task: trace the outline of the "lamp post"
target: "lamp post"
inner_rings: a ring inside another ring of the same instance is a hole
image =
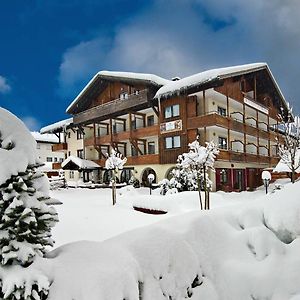
[[[150,175],[149,173],[147,177],[149,184],[150,192],[150,196],[152,193],[152,182],[153,182],[155,178],[154,174],[150,173]]]
[[[267,195],[268,191],[268,187],[270,183],[271,179],[271,173],[268,171],[263,171],[261,177],[263,181],[265,187],[266,193]]]

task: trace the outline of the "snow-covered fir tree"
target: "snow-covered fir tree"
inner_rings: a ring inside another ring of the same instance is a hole
[[[47,200],[49,200],[49,185],[48,180],[44,174],[37,171],[37,167],[41,165],[37,158],[36,147],[36,143],[29,131],[22,122],[13,115],[0,107],[0,163],[1,167],[0,180],[0,265],[8,267],[18,265],[26,267],[32,263],[36,256],[43,256],[46,251],[46,247],[54,245],[51,236],[51,229],[58,220],[56,210],[47,204]],[[46,291],[38,291],[38,286],[32,287],[32,295],[27,286],[27,291],[21,290],[25,287],[25,283],[11,292],[9,298],[4,299],[26,299],[21,296],[29,293],[34,298],[25,298],[28,299],[41,299],[40,296],[45,295]],[[34,278],[31,283],[34,285]]]
[[[0,213],[1,217],[0,224],[0,257],[2,265],[20,264],[26,266],[33,262],[35,255],[43,256],[46,250],[45,246],[53,246],[53,241],[51,238],[51,229],[57,221],[57,214],[54,208],[50,206],[46,202],[49,198],[47,191],[44,189],[45,181],[45,175],[36,171],[36,166],[28,166],[24,173],[23,172],[13,176],[0,186]]]
[[[105,164],[105,168],[108,170],[112,170],[112,176],[111,180],[112,190],[112,197],[113,205],[117,204],[116,203],[116,180],[119,170],[123,169],[124,164],[127,162],[127,158],[125,157],[120,153],[119,153],[114,149],[112,149],[111,154],[107,154],[107,158]]]

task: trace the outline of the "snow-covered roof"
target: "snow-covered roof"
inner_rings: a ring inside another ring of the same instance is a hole
[[[66,111],[68,113],[91,86],[95,83],[98,78],[109,79],[129,79],[134,80],[145,81],[155,85],[162,86],[169,83],[171,81],[158,76],[153,74],[140,73],[128,72],[105,71],[100,71],[93,77],[78,95],[67,108]]]
[[[56,135],[52,134],[42,134],[38,132],[31,132],[32,136],[34,137],[37,142],[55,143],[56,143],[60,142],[59,141],[58,137]]]
[[[71,162],[78,166],[79,169],[93,169],[100,168],[100,166],[96,163],[92,161],[79,158],[80,157],[70,156],[65,160],[63,161],[61,165],[64,170],[65,165],[66,167],[67,165],[67,164]]]
[[[43,134],[48,133],[52,133],[60,129],[62,129],[72,124],[73,122],[73,118],[70,118],[63,120],[49,125],[42,128],[41,127],[40,133]]]
[[[281,97],[284,99],[284,97],[269,68],[266,63],[251,63],[253,64],[248,64],[236,66],[214,69],[209,70],[199,73],[193,75],[176,81],[171,81],[167,84],[160,88],[156,93],[155,98],[159,98],[169,96],[176,94],[179,94],[192,87],[206,84],[215,80],[224,79],[229,77],[236,76],[248,73],[265,69],[268,71]]]
[[[277,173],[290,172],[291,172],[291,168],[288,166],[291,166],[291,163],[282,159],[280,159],[280,160],[276,166],[273,170],[273,172]],[[296,154],[295,155],[295,160],[297,163],[300,159],[300,150],[297,150]],[[300,168],[299,166],[296,170],[296,173],[300,173]]]

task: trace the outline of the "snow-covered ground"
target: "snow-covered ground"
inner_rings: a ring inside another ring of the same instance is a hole
[[[199,203],[198,192],[185,192],[164,196],[160,195],[158,189],[154,190],[150,197],[148,188],[144,188],[134,189],[131,185],[117,190],[117,204],[112,206],[111,189],[88,189],[82,188],[74,189],[72,188],[52,191],[51,196],[63,202],[63,205],[56,206],[60,221],[53,230],[53,237],[56,242],[55,247],[68,243],[81,240],[98,241],[102,241],[126,231],[139,227],[151,224],[164,219],[191,211],[199,211]],[[212,209],[222,206],[236,204],[242,201],[243,203],[257,199],[265,196],[265,190],[262,188],[254,192],[230,193],[219,192],[215,193],[211,193],[211,205]],[[154,215],[146,214],[133,210],[133,205],[160,210],[169,212],[164,215]],[[271,192],[274,188],[274,183],[270,187]],[[280,182],[284,184],[286,180]]]
[[[58,208],[61,222],[54,231],[54,236],[60,244],[76,240],[84,240],[62,246],[49,253],[48,259],[40,259],[29,268],[49,279],[51,283],[49,300],[139,299],[148,300],[182,299],[233,300],[300,300],[300,202],[297,196],[300,186],[300,181],[293,185],[288,183],[280,190],[265,195],[263,188],[256,192],[232,193],[213,193],[211,203],[213,208],[209,211],[200,211],[197,207],[198,201],[196,193],[190,192],[165,197],[157,195],[149,196],[147,189],[134,190],[129,188],[121,188],[115,208],[111,205],[110,190],[96,190],[72,189],[53,192],[64,204]],[[132,203],[140,200],[149,208],[149,201],[154,201],[160,207],[168,207],[169,211],[166,215],[152,216],[132,211]],[[149,226],[140,227],[151,223],[156,223]],[[174,206],[168,203],[174,201]]]

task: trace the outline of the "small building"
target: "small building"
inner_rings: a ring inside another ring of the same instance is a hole
[[[60,169],[61,168],[56,166],[60,166],[61,163],[65,158],[64,154],[56,151],[52,151],[54,146],[59,144],[59,139],[56,135],[52,134],[42,134],[38,132],[31,132],[37,143],[37,149],[38,157],[45,165],[43,169],[47,174],[51,175],[51,173],[56,174],[58,169]]]

